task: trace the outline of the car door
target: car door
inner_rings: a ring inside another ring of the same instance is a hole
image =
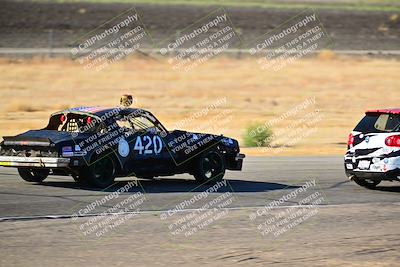
[[[134,133],[128,138],[129,150],[130,151],[126,165],[127,169],[133,172],[138,172],[139,174],[146,173],[162,174],[168,172],[171,167],[171,158],[165,145],[160,129],[149,119],[143,116],[137,116],[129,119]]]

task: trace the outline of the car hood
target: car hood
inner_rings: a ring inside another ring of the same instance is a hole
[[[216,142],[222,142],[225,146],[230,147],[239,147],[239,144],[237,140],[232,138],[221,135],[209,134],[206,133],[192,132],[180,130],[174,130],[169,133],[172,133],[174,135],[178,136],[182,134],[186,134],[188,138],[190,135],[192,138],[195,137],[200,136],[202,137],[198,139],[199,141],[203,139],[203,138],[212,137],[213,137],[215,143]]]

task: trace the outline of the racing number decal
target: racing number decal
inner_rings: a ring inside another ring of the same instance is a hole
[[[146,136],[138,136],[136,139],[135,145],[134,146],[134,150],[137,150],[140,155],[145,154],[145,155],[150,154],[158,154],[160,153],[162,149],[163,143],[160,137],[156,135],[151,138],[150,136],[144,135]],[[143,142],[142,140],[143,137]]]
[[[152,154],[153,151],[150,149],[149,149],[152,144],[151,139],[149,136],[145,136],[144,135],[143,140],[145,144],[147,139],[147,144],[145,146],[144,154]],[[141,154],[141,150],[139,153]],[[139,138],[138,136],[138,138],[137,141]]]

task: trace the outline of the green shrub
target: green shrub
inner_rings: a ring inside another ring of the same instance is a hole
[[[253,123],[248,126],[246,130],[244,137],[243,135],[243,140],[246,147],[263,147],[267,146],[271,143],[273,135],[273,134],[272,130],[262,123]]]

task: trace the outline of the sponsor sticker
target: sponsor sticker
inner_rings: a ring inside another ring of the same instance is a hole
[[[118,145],[118,153],[123,157],[127,157],[129,154],[129,146],[128,142],[124,139],[120,139]]]
[[[62,156],[65,157],[69,157],[73,156],[73,153],[72,146],[64,146],[66,147],[62,147]]]

